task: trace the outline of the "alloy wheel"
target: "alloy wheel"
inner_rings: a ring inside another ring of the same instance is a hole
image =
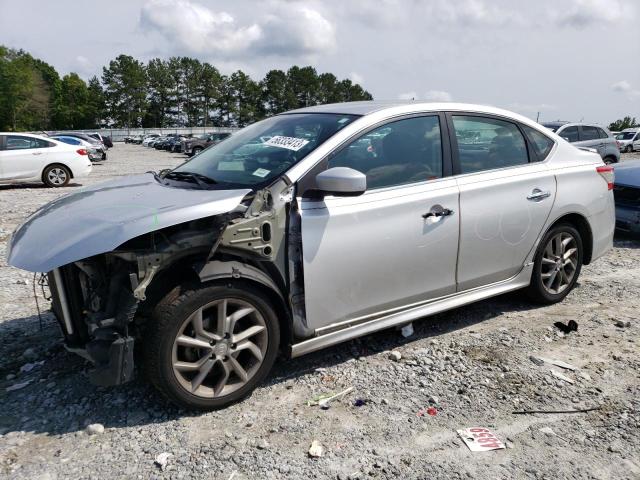
[[[236,391],[248,382],[258,371],[267,351],[268,339],[266,323],[261,313],[248,302],[238,299],[227,298],[209,303],[198,309],[183,322],[173,343],[172,356],[172,363],[174,375],[182,387],[193,395],[205,398],[221,397]]]
[[[578,246],[574,236],[566,232],[560,232],[551,238],[548,242],[543,253],[541,268],[541,277],[542,283],[546,291],[552,294],[556,295],[562,292],[571,285],[578,265]]]
[[[50,169],[47,175],[48,180],[55,185],[63,185],[67,180],[67,175],[64,170],[60,168],[55,167]]]

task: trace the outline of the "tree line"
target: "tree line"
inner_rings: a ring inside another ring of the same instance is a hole
[[[347,79],[340,80],[331,73],[318,74],[312,66],[293,66],[286,71],[274,69],[268,72],[259,82],[240,70],[225,76],[212,64],[188,57],[155,58],[144,63],[128,55],[120,55],[103,67],[101,78],[94,76],[86,82],[74,72],[60,77],[54,67],[22,50],[15,50],[0,46],[0,131],[91,129],[107,126],[125,128],[145,127],[216,126],[242,127],[268,116],[292,109],[319,104],[373,99],[371,94],[358,85]]]

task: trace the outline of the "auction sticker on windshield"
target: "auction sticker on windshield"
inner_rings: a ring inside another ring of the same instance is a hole
[[[304,139],[293,137],[279,136],[275,136],[263,143],[266,145],[283,148],[294,151],[298,151],[299,150],[309,143],[309,141]]]

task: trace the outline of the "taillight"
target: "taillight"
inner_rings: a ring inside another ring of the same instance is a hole
[[[597,173],[601,175],[603,179],[607,182],[608,190],[613,190],[614,186],[614,167],[607,165],[603,166],[600,166],[596,168]]]
[[[88,155],[88,151],[86,149],[82,149],[82,148],[75,151],[80,155]]]

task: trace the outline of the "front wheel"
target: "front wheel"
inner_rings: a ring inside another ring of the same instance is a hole
[[[146,373],[151,382],[175,404],[189,409],[210,410],[224,407],[247,396],[267,375],[272,367],[278,351],[280,334],[278,320],[270,301],[258,290],[244,284],[239,286],[219,285],[208,285],[185,291],[177,296],[170,293],[155,309],[148,332],[142,340]]]
[[[200,147],[194,147],[192,150],[191,155],[194,156],[201,152],[203,149]]]
[[[574,227],[568,224],[561,224],[552,228],[543,238],[536,253],[531,282],[527,290],[529,297],[540,303],[550,304],[559,302],[565,298],[575,285],[582,267],[583,255],[583,246],[580,234]]]
[[[625,153],[632,153],[633,151],[633,147],[632,145],[628,145],[625,149]]]

